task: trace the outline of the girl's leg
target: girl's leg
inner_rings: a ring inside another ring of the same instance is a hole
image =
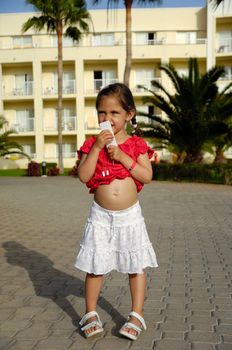
[[[146,274],[144,273],[142,274],[129,274],[129,282],[131,295],[132,303],[132,311],[136,312],[143,317],[143,311],[145,295],[146,287]],[[141,327],[141,324],[139,320],[134,317],[131,317],[129,321]],[[135,335],[138,333],[132,329],[128,329],[128,332]]]
[[[100,293],[103,281],[103,275],[96,275],[87,273],[86,275],[85,284],[85,293],[86,313],[87,313],[91,311],[96,311],[98,298]],[[86,333],[90,333],[97,329],[99,327],[92,327],[88,330],[86,330]],[[86,323],[89,323],[97,319],[95,318],[97,317],[93,317],[89,319],[88,319]]]

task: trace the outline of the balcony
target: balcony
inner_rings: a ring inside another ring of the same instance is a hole
[[[33,94],[33,81],[28,81],[30,82],[24,82],[26,83],[20,86],[15,87],[11,87],[13,88],[3,86],[2,91],[2,96],[8,97],[19,96],[32,96]]]
[[[19,123],[15,122],[17,123],[11,124],[11,126],[10,127],[16,131],[18,133],[33,132],[34,130],[34,118],[29,118],[31,119],[26,119]]]
[[[76,92],[75,85],[75,80],[71,80],[63,82],[63,89],[62,91],[63,95],[73,94]],[[58,93],[58,89],[57,85],[51,84],[51,85],[43,83],[42,94],[46,96],[57,95]]]
[[[70,152],[63,151],[63,158],[76,158],[77,156],[76,151],[68,151]],[[58,159],[58,152],[54,152],[53,154],[45,154],[44,157],[46,159]]]
[[[150,77],[152,78],[147,78],[139,81],[134,87],[133,85],[131,89],[133,93],[144,93],[145,91],[145,89],[139,86],[141,85],[148,89],[152,91],[156,91],[157,89],[156,87],[152,86],[151,82],[153,81],[157,81],[157,82],[161,83],[161,78],[157,77]]]
[[[76,121],[77,117],[76,116],[72,116],[70,117],[63,117],[62,128],[63,131],[72,131],[76,130]],[[58,129],[58,122],[56,118],[55,122],[51,125],[48,125],[48,123],[46,123],[46,118],[44,118],[44,125],[43,130],[46,131],[57,131]]]
[[[216,53],[232,53],[232,37],[223,38],[220,40],[218,41],[220,42],[216,50]]]
[[[118,82],[118,79],[114,78],[110,78],[112,79],[95,79],[93,82],[93,88],[91,89],[86,88],[85,91],[85,92],[87,95],[96,94],[104,87],[110,84],[112,84]]]

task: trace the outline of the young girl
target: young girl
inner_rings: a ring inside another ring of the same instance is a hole
[[[129,339],[136,340],[141,331],[147,329],[143,316],[143,311],[146,283],[146,277],[143,269],[148,266],[158,267],[155,254],[148,236],[138,199],[138,193],[144,185],[150,182],[152,178],[152,169],[150,159],[154,153],[139,136],[129,136],[126,132],[126,124],[136,116],[136,110],[132,94],[127,85],[116,83],[105,87],[99,92],[96,102],[99,123],[109,120],[113,131],[105,130],[101,131],[98,136],[87,139],[78,152],[80,163],[78,169],[79,179],[90,188],[89,192],[94,194],[94,199],[86,225],[84,234],[75,266],[86,272],[85,289],[86,313],[80,322],[81,328],[87,338],[104,331],[96,307],[103,280],[103,275],[113,270],[128,274],[132,302],[131,311],[127,321],[118,332]],[[114,135],[118,146],[106,146],[113,141]]]

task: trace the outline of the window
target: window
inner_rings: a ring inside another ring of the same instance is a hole
[[[228,80],[232,80],[232,66],[226,66],[224,67],[225,71],[225,74],[224,79]]]
[[[138,45],[152,45],[155,43],[157,36],[156,38],[156,33],[152,32],[147,32],[149,33],[143,32],[145,33],[135,33],[135,44]]]
[[[63,143],[62,145],[63,157],[66,158],[75,158],[76,154],[76,146],[75,144],[67,143]],[[56,153],[58,156],[58,145],[56,145]]]
[[[33,84],[31,75],[26,73],[27,74],[19,74],[15,75],[15,86],[13,92],[14,95],[32,95],[32,84]]]
[[[75,77],[74,72],[70,71],[71,72],[63,72],[63,93],[66,94],[75,93]],[[57,94],[58,92],[58,77],[57,73],[54,73],[53,77],[54,85],[54,93]]]
[[[135,76],[136,86],[138,85],[142,85],[147,88],[150,89],[151,87],[151,81],[154,80],[154,70],[152,69],[140,69],[135,71]]]
[[[75,110],[73,109],[68,108],[64,108],[63,111],[62,122],[63,130],[68,131],[75,130],[76,128],[76,121]],[[55,127],[57,131],[58,125],[58,112],[59,111],[55,110]]]
[[[196,40],[197,36],[196,37],[196,32],[177,32],[176,35],[176,40],[178,44],[196,44]]]
[[[218,33],[218,43],[219,47],[218,48],[218,52],[231,52],[232,50],[232,31],[223,31]]]
[[[110,84],[115,82],[116,81],[116,77],[115,72],[111,70],[107,71],[102,71],[98,70],[93,72],[94,76],[94,91],[96,92],[98,91],[103,87]]]
[[[16,110],[15,124],[14,126],[16,130],[16,131],[21,132],[33,131],[34,129],[34,110],[32,109],[26,109],[24,110]]]
[[[153,122],[152,120],[147,117],[139,114],[142,112],[143,113],[147,113],[151,115],[154,115],[154,107],[153,105],[149,105],[147,106],[139,106],[137,110],[137,114],[136,119],[138,123],[152,124]]]
[[[94,34],[92,38],[92,45],[95,46],[110,46],[114,45],[114,33],[108,33],[104,34],[100,33],[98,34]]]
[[[177,73],[181,76],[184,77],[188,76],[188,68],[176,68]]]
[[[16,48],[23,48],[32,47],[32,36],[14,36],[13,39],[13,47]]]
[[[70,47],[74,46],[75,43],[72,38],[64,35],[62,37],[62,46],[65,47]],[[57,35],[51,35],[51,46],[53,47],[57,47],[58,45],[58,40]]]
[[[33,158],[35,158],[36,154],[35,156],[35,144],[24,144],[23,147],[23,151],[28,155]]]

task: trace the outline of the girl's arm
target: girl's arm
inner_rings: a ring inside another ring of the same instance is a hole
[[[138,156],[135,167],[130,171],[132,176],[137,180],[145,184],[149,183],[152,179],[152,167],[147,153]],[[134,161],[132,158],[122,151],[119,147],[115,147],[111,146],[108,150],[110,158],[114,160],[120,161],[128,170],[130,168]]]
[[[89,181],[92,177],[94,174],[96,167],[96,166],[101,149],[105,147],[106,144],[112,140],[112,133],[106,130],[104,130],[97,136],[96,140],[88,154],[83,154],[80,162],[78,168],[78,176],[81,181],[81,182],[85,183]]]
[[[83,154],[78,167],[78,176],[81,181],[81,182],[85,183],[89,181],[92,177],[94,174],[98,158],[100,150],[93,146],[91,150],[88,154]]]

